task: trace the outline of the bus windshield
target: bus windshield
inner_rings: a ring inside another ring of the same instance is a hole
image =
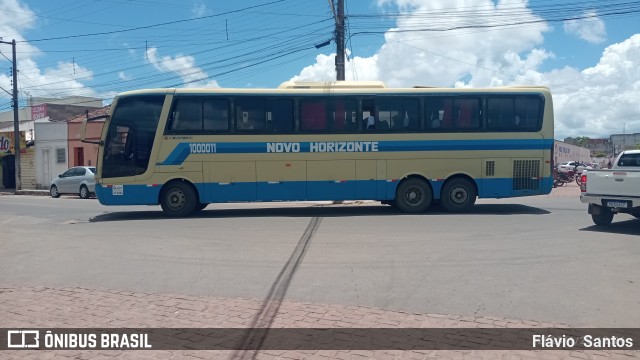
[[[106,136],[105,149],[103,153],[102,172],[102,177],[107,178],[133,176],[142,174],[147,170],[152,147],[164,101],[164,95],[155,96],[132,96],[119,99],[110,122]]]

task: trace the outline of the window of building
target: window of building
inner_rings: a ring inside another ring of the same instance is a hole
[[[60,164],[65,163],[66,163],[66,149],[64,148],[57,148],[56,151],[56,163]]]

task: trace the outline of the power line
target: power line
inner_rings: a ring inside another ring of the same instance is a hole
[[[363,34],[376,34],[399,33],[424,32],[448,32],[457,30],[472,29],[479,29],[500,28],[535,24],[553,22],[563,22],[575,20],[580,20],[598,18],[614,15],[640,13],[640,7],[639,9],[626,11],[614,12],[609,12],[605,14],[588,14],[580,16],[575,16],[558,19],[540,19],[524,21],[516,21],[498,24],[484,24],[464,25],[433,28],[404,29],[398,30],[374,31],[368,31],[354,32],[351,36]]]
[[[20,41],[23,42],[36,42],[75,38],[102,35],[107,35],[121,33],[153,28],[163,26],[194,21],[209,18],[218,17],[247,10],[282,2],[286,0],[276,0],[271,2],[252,6],[240,9],[229,11],[223,13],[187,19],[178,20],[174,21],[155,24],[120,30],[83,34],[38,39],[26,41]]]

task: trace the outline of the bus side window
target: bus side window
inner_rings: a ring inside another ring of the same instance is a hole
[[[336,130],[342,130],[346,129],[347,125],[347,119],[344,102],[340,101],[336,101],[334,105],[334,124],[333,128]]]
[[[488,98],[488,110],[487,125],[488,129],[501,130],[512,130],[516,128],[515,123],[514,101],[513,98]]]
[[[326,126],[326,130],[350,132],[357,131],[358,122],[354,119],[356,118],[357,103],[355,99],[345,98],[333,98],[326,100],[326,111],[328,114],[328,122]]]
[[[236,109],[236,128],[240,130],[261,131],[265,129],[266,123],[266,115],[264,110],[263,110],[260,102],[256,103],[251,103],[248,101],[242,103],[238,102]]]
[[[208,99],[204,101],[203,110],[203,129],[206,131],[225,131],[229,129],[229,104],[227,100],[219,99]]]
[[[457,129],[474,129],[479,128],[480,124],[479,115],[479,100],[475,99],[460,99],[456,101],[456,125],[455,123]]]
[[[534,131],[539,129],[540,109],[540,98],[531,97],[529,98],[516,98],[515,101],[516,127],[525,131]]]
[[[170,123],[168,126],[168,130],[175,131],[197,131],[202,130],[202,100],[195,98],[177,98],[173,107],[171,115]]]
[[[300,106],[301,108],[301,130],[326,130],[327,126],[326,115],[326,102],[322,101],[309,101],[307,102],[301,102]]]
[[[450,98],[427,98],[426,103],[427,118],[426,116],[427,123],[426,125],[427,129],[436,130],[449,130],[453,128],[454,124],[454,118],[457,119],[458,114],[454,108],[454,100]]]
[[[275,99],[268,102],[270,111],[267,112],[267,122],[268,126],[267,129],[276,133],[285,133],[293,131],[293,100],[281,100]]]

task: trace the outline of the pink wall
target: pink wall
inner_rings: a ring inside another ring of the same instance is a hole
[[[95,144],[84,143],[80,141],[82,129],[82,122],[68,122],[68,159],[69,167],[76,166],[96,166],[97,162],[97,158],[98,146]],[[87,124],[86,135],[85,139],[96,141],[100,139],[104,121],[95,121]],[[78,159],[78,152],[77,148],[82,148],[83,159]]]

